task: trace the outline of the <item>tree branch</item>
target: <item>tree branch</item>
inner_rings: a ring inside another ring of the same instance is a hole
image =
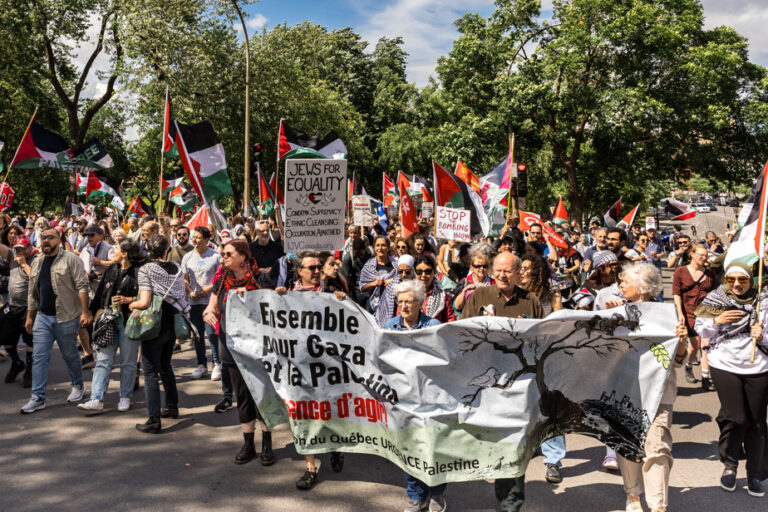
[[[100,29],[96,46],[91,54],[82,71],[79,79],[75,87],[73,101],[76,106],[79,103],[80,95],[88,75],[93,64],[98,55],[100,54],[103,48],[103,44],[104,36],[109,19],[112,13],[110,10],[102,17]]]

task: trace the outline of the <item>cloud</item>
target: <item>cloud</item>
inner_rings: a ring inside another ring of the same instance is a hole
[[[257,13],[251,18],[246,22],[247,27],[254,29],[261,29],[265,25],[268,20],[263,14]]]
[[[764,30],[768,22],[768,9],[766,9],[764,0],[730,0],[726,3],[719,0],[703,0],[705,20],[705,28],[712,28],[724,25],[732,27],[741,35],[749,39],[750,61],[760,65],[768,67],[768,31]]]
[[[458,3],[453,0],[397,0],[388,3],[364,2],[355,6],[360,11],[364,21],[359,30],[362,37],[373,45],[382,37],[392,38],[400,36],[404,38],[404,49],[409,55],[407,69],[408,79],[420,87],[427,85],[429,76],[433,74],[439,57],[448,53],[458,34],[453,24],[459,18],[467,12],[488,12],[493,6],[493,0],[468,0]]]

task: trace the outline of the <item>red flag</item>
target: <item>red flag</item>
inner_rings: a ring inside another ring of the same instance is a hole
[[[639,204],[629,212],[618,224],[619,227],[631,228],[631,227],[634,222],[639,209]]]
[[[553,222],[557,224],[567,224],[569,220],[562,198],[563,197],[559,197],[557,206],[556,206],[553,217]]]
[[[407,177],[402,171],[398,171],[397,182],[397,186],[399,191],[401,191],[403,186],[406,190],[410,189],[411,185],[410,181]]]
[[[173,149],[175,143],[176,133],[176,129],[175,125],[172,121],[172,112],[168,86],[166,90],[164,110],[163,133],[163,138],[161,150],[161,153],[164,154]]]
[[[454,174],[460,178],[466,183],[477,193],[481,195],[481,191],[480,182],[479,178],[473,173],[469,169],[464,163],[458,160]]]
[[[408,238],[413,234],[419,232],[419,229],[416,209],[402,181],[399,186],[400,198],[401,198],[399,215],[402,228],[402,234],[404,238]]]
[[[144,217],[150,215],[154,215],[154,212],[152,208],[144,202],[140,196],[138,196],[129,204],[129,210],[137,214],[141,217]]]
[[[511,136],[509,140],[509,146],[507,158],[505,165],[501,183],[500,188],[508,190],[510,189],[512,181],[513,165],[514,141],[514,136]]]
[[[15,192],[7,181],[0,183],[0,212],[3,212],[11,208],[15,194]]]
[[[190,219],[187,223],[186,226],[190,231],[197,227],[208,227],[210,223],[207,209],[205,206],[201,206]]]
[[[570,248],[563,238],[550,226],[542,222],[540,217],[534,213],[518,210],[520,218],[520,222],[518,228],[522,231],[528,231],[532,225],[536,223],[541,224],[543,233],[549,236],[550,240],[555,247],[565,249]]]

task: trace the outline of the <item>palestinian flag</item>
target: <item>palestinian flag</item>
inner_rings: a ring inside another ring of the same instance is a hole
[[[639,210],[639,204],[634,208],[618,223],[618,227],[621,227],[626,229],[631,228],[635,221],[637,214]]]
[[[413,174],[411,182],[412,188],[419,190],[422,196],[424,202],[432,202],[434,201],[432,188],[428,180],[420,176]]]
[[[459,160],[457,160],[456,168],[454,174],[463,180],[473,190],[478,194],[482,194],[481,193],[480,179],[473,173],[469,169],[464,163]]]
[[[79,172],[76,176],[77,191],[77,195],[82,195],[86,194],[87,186],[86,186],[88,178],[87,175],[84,178]]]
[[[284,205],[285,201],[282,191],[277,180],[276,174],[273,173],[270,178],[269,183],[270,188],[272,189],[276,197],[279,204]]]
[[[261,215],[268,217],[274,215],[277,204],[277,197],[267,181],[262,171],[261,167],[257,162],[257,173],[259,185],[259,203],[258,210]]]
[[[105,169],[114,167],[114,162],[103,146],[96,139],[92,139],[73,151],[76,165],[80,168],[84,168]]]
[[[766,216],[768,212],[768,188],[766,184],[768,180],[768,162],[763,170],[754,186],[751,197],[753,203],[741,229],[736,233],[726,254],[724,264],[725,270],[732,262],[740,262],[751,266],[759,260],[765,249],[765,240]]]
[[[177,205],[182,212],[193,211],[194,207],[200,203],[194,191],[185,189],[182,184],[170,193],[170,201]]]
[[[697,209],[691,209],[689,205],[683,202],[673,198],[664,198],[661,203],[665,206],[666,211],[674,217],[670,220],[676,221],[687,220],[695,217],[697,213]]]
[[[73,154],[67,143],[61,136],[46,129],[36,122],[37,111],[35,111],[19,146],[10,165],[11,168],[34,169],[47,167],[60,168],[68,167],[71,163]]]
[[[161,153],[170,158],[178,159],[179,155],[176,144],[176,127],[173,121],[171,103],[168,86],[166,90],[164,110]]]
[[[171,176],[163,177],[161,175],[161,192],[165,192],[170,189],[170,190],[174,190],[182,184],[185,173],[184,171],[179,171],[170,175]]]
[[[402,191],[404,187],[406,191],[411,189],[411,182],[408,178],[402,171],[398,171],[396,186],[397,186],[398,195],[402,196],[401,190]]]
[[[95,172],[89,172],[86,184],[86,198],[99,197],[110,195],[115,196],[119,196],[120,182],[107,177],[108,176],[100,176]]]
[[[553,217],[553,222],[556,224],[568,224],[569,223],[567,212],[565,208],[564,203],[561,196],[559,196],[557,205],[554,212]]]
[[[383,182],[382,191],[383,205],[385,208],[392,204],[397,204],[398,200],[396,188],[395,183],[383,172]]]
[[[207,208],[204,206],[199,208],[193,216],[189,220],[186,225],[186,226],[190,231],[195,229],[197,227],[208,227],[210,223],[208,212]]]
[[[154,210],[138,195],[129,205],[129,210],[137,214],[141,217],[143,217],[155,214]]]
[[[487,217],[483,209],[481,197],[476,193],[461,179],[439,166],[436,162],[432,161],[434,181],[435,206],[466,209],[470,211],[470,236],[474,238],[487,235],[490,227]]]
[[[604,215],[604,219],[606,227],[615,227],[617,224],[620,217],[621,196],[609,209]]]
[[[125,210],[125,204],[122,197],[115,195],[112,199],[111,203],[110,204],[115,207],[118,211],[122,211]]]
[[[219,198],[233,194],[231,183],[228,175],[224,150],[209,120],[191,125],[187,125],[176,122],[176,141],[182,163],[187,176],[199,197],[207,204]]]
[[[399,181],[399,189],[401,201],[400,204],[399,217],[402,228],[402,234],[403,238],[408,238],[413,234],[419,232],[417,213],[413,202],[408,193],[407,189],[402,181]]]
[[[346,158],[347,150],[342,140],[332,131],[322,137],[310,135],[288,126],[282,118],[280,121],[278,143],[278,160],[282,159],[287,156],[289,158],[305,158],[314,156],[324,158],[333,158],[342,159]]]

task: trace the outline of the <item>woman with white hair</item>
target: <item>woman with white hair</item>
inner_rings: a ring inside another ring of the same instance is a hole
[[[764,288],[758,299],[758,292],[752,284],[753,276],[751,266],[734,261],[726,269],[723,285],[708,293],[695,312],[697,318],[694,328],[702,338],[709,338],[708,355],[710,370],[721,405],[717,420],[720,430],[718,449],[724,468],[720,483],[724,490],[731,492],[736,489],[736,475],[739,459],[746,456],[747,488],[750,495],[761,498],[765,494],[761,481],[768,476],[768,429],[766,425],[766,410],[768,402],[768,344],[765,337],[764,326],[768,310],[768,293]],[[753,338],[757,343],[753,348]]]
[[[398,311],[396,294],[393,288],[398,284],[405,281],[414,279],[414,264],[415,260],[413,256],[407,254],[399,257],[397,261],[397,273],[394,279],[385,289],[382,293],[374,314],[378,325],[383,326],[386,322],[394,317]]]
[[[389,320],[384,324],[384,329],[389,329],[399,331],[411,330],[440,325],[439,321],[426,315],[421,310],[426,297],[426,290],[424,284],[418,280],[406,280],[395,285],[393,290],[397,300],[400,314]],[[425,510],[428,505],[430,511],[438,512],[446,510],[445,490],[446,484],[431,487],[409,474],[405,473],[407,485],[406,491],[409,501],[404,512],[419,512]]]
[[[669,475],[673,463],[671,426],[672,422],[672,410],[677,390],[677,368],[681,366],[686,355],[687,344],[680,341],[675,354],[675,363],[670,373],[657,411],[646,436],[644,457],[642,462],[633,462],[619,455],[618,460],[627,498],[626,505],[626,512],[643,511],[640,495],[644,486],[647,506],[653,511],[666,512],[668,500]],[[653,264],[636,262],[625,265],[622,270],[619,287],[624,298],[606,301],[606,309],[622,305],[626,302],[652,302],[662,289],[661,275]],[[679,317],[675,335],[684,339],[688,332],[682,319]]]

